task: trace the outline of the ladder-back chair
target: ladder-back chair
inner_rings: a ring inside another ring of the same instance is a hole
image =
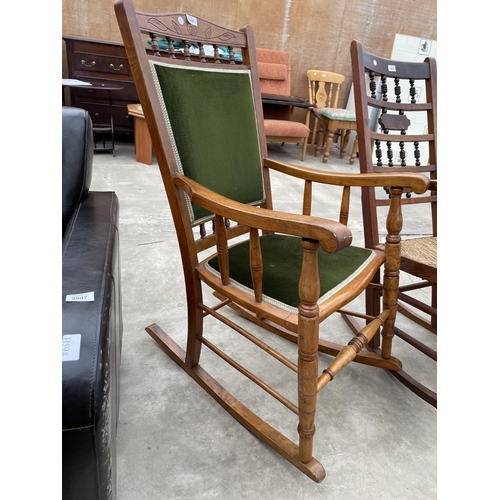
[[[327,163],[334,137],[339,136],[340,159],[345,156],[351,130],[356,132],[356,117],[354,112],[338,107],[338,101],[341,86],[345,79],[344,75],[327,71],[315,70],[307,71],[309,102],[314,103],[320,118],[316,117],[313,127],[310,150],[310,154],[314,153],[315,158],[319,155],[321,149],[324,145],[323,163]],[[357,136],[354,140],[349,163],[353,164],[356,158],[357,148]]]
[[[424,173],[431,178],[430,190],[420,197],[408,192],[402,199],[402,204],[408,207],[423,204],[428,205],[426,234],[408,238],[404,234],[401,246],[401,270],[416,278],[399,288],[399,311],[432,333],[437,335],[437,158],[436,154],[437,136],[437,102],[436,61],[431,57],[422,62],[405,62],[386,59],[366,52],[359,41],[352,41],[351,51],[359,149],[360,171],[364,173],[411,172]],[[383,248],[380,232],[379,214],[391,204],[389,189],[382,190],[367,186],[362,188],[362,202],[365,244],[367,248]],[[392,374],[433,406],[437,406],[437,393],[402,369]],[[397,336],[433,360],[438,361],[435,348],[396,326],[395,331]],[[378,274],[373,286],[366,293],[366,307],[368,315],[377,315],[380,309],[381,291]],[[377,348],[377,335],[372,341],[372,347]]]
[[[400,219],[398,205],[404,186],[423,193],[428,187],[428,177],[421,175],[387,175],[335,174],[287,165],[267,158],[254,38],[251,26],[235,31],[183,13],[161,14],[135,12],[130,0],[117,0],[115,9],[126,52],[154,146],[177,234],[184,273],[188,316],[186,350],[182,349],[158,324],[152,324],[145,329],[173,360],[239,422],[306,475],[319,483],[325,476],[325,469],[313,456],[314,417],[318,392],[351,360],[389,369],[401,369],[400,362],[389,354],[397,301]],[[206,369],[201,366],[200,357],[207,349],[214,353],[298,416],[298,446],[242,403],[208,372],[213,360],[208,355]],[[388,243],[386,252],[352,246],[347,220],[350,185],[392,186],[392,211],[388,223]],[[297,381],[297,402],[291,401],[204,336],[204,322],[215,319],[233,329],[292,371]],[[385,308],[375,320],[352,339],[347,346],[319,340],[319,324],[361,293],[384,263],[387,270],[384,285]],[[270,180],[270,168],[295,176],[305,182],[304,214],[293,214],[273,210]],[[314,181],[345,187],[340,222],[310,215],[311,187]],[[257,324],[298,344],[298,362],[292,361],[237,323],[223,310],[230,305]],[[158,36],[198,45],[200,49],[199,57],[158,50],[155,41]],[[204,56],[205,44],[228,46],[230,53],[241,52],[243,64],[236,65],[231,55],[227,63]],[[383,351],[380,355],[360,350],[383,323]],[[337,358],[318,375],[318,351],[322,348]],[[202,284],[212,289],[220,300],[215,306],[204,296]],[[152,54],[145,50],[149,38],[152,42]],[[215,253],[207,257],[204,252],[209,249]]]

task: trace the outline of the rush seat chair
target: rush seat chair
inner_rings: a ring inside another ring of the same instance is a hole
[[[430,189],[420,197],[408,192],[402,198],[403,211],[407,214],[418,205],[428,206],[425,230],[428,234],[418,235],[402,235],[401,252],[401,270],[413,279],[399,289],[398,310],[433,335],[437,333],[437,70],[435,58],[427,58],[421,62],[406,62],[386,59],[365,51],[359,41],[352,41],[351,54],[358,135],[360,172],[381,175],[391,172],[403,173],[408,172],[423,173],[431,178]],[[389,190],[365,186],[362,190],[362,203],[365,246],[372,249],[384,247],[381,223],[384,212],[391,203]],[[437,407],[437,393],[419,380],[419,374],[401,370],[390,372],[413,391],[433,406]],[[437,353],[430,339],[416,337],[396,324],[394,331],[399,338],[428,358],[437,362]],[[381,288],[378,273],[373,284],[366,292],[366,311],[368,315],[377,315],[381,307]],[[371,344],[376,349],[380,348],[376,335]]]
[[[117,0],[115,9],[124,44],[152,139],[176,230],[183,268],[188,313],[185,351],[158,323],[149,324],[145,329],[167,354],[235,419],[311,479],[320,482],[325,476],[325,469],[313,455],[314,420],[318,393],[352,360],[383,368],[399,370],[402,366],[390,353],[397,302],[400,218],[399,201],[404,187],[419,193],[427,191],[429,180],[425,175],[407,174],[365,175],[328,173],[272,161],[267,155],[253,31],[249,25],[236,32],[185,13],[161,14],[136,12],[130,0]],[[363,185],[391,186],[392,208],[388,223],[388,237],[385,251],[353,247],[347,222],[350,187]],[[384,284],[385,307],[378,316],[345,346],[318,339],[320,323],[362,293],[384,263],[386,270]],[[248,368],[238,351],[234,358],[229,351],[233,344],[227,336],[223,347],[204,335],[204,322],[216,320],[228,336],[232,329],[263,350],[269,363],[278,361],[290,371],[297,388],[296,402],[290,400]],[[224,387],[225,382],[216,377],[218,363],[225,362],[263,390],[263,397],[272,396],[294,414],[292,428],[298,423],[298,445],[276,429]],[[270,169],[294,176],[305,183],[304,214],[273,211],[270,177]],[[315,181],[342,187],[344,193],[340,221],[311,216],[311,186]],[[166,52],[164,58],[154,47],[158,36],[200,44],[200,57],[181,58],[172,52]],[[297,343],[297,360],[291,360],[248,330],[256,325],[263,325],[265,337],[279,334]],[[221,43],[241,53],[243,64],[237,65],[205,57],[202,50],[207,43],[216,47]],[[382,324],[383,352],[379,355],[361,349]],[[318,351],[324,349],[336,358],[319,374]],[[153,56],[145,51],[146,39],[152,39]],[[214,295],[205,291],[211,288],[219,301],[213,306]]]

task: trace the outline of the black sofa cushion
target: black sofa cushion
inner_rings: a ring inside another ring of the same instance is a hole
[[[79,108],[63,107],[62,146],[62,231],[63,235],[76,207],[88,194],[92,178],[93,154],[92,143],[93,139],[92,128],[92,123],[87,113]]]

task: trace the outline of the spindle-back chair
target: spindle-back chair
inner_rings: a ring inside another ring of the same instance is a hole
[[[412,172],[427,174],[431,180],[430,189],[421,197],[409,192],[401,199],[407,214],[412,208],[424,203],[429,207],[426,225],[421,231],[425,234],[404,234],[401,249],[401,270],[418,279],[411,279],[399,289],[399,311],[432,333],[437,335],[437,72],[435,59],[429,57],[421,62],[408,62],[386,59],[365,51],[359,41],[352,41],[351,52],[358,136],[360,169],[362,173]],[[390,190],[364,186],[362,190],[362,202],[365,245],[369,248],[383,248],[383,229],[381,216],[391,202]],[[437,392],[418,380],[418,375],[401,370],[392,374],[433,406],[437,406]],[[396,325],[395,330],[396,335],[431,359],[437,361],[437,353],[433,346],[434,342],[424,342]],[[368,315],[377,315],[381,307],[380,277],[377,273],[373,286],[367,290],[366,310]],[[379,348],[376,335],[372,342],[372,347]]]

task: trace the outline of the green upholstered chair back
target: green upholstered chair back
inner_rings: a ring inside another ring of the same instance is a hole
[[[208,67],[185,66],[149,59],[152,74],[179,172],[212,190],[236,201],[249,204],[258,204],[264,201],[264,185],[255,106],[249,70],[235,66],[216,68],[212,65]],[[191,223],[196,224],[202,222],[213,215],[206,210],[188,201]]]

